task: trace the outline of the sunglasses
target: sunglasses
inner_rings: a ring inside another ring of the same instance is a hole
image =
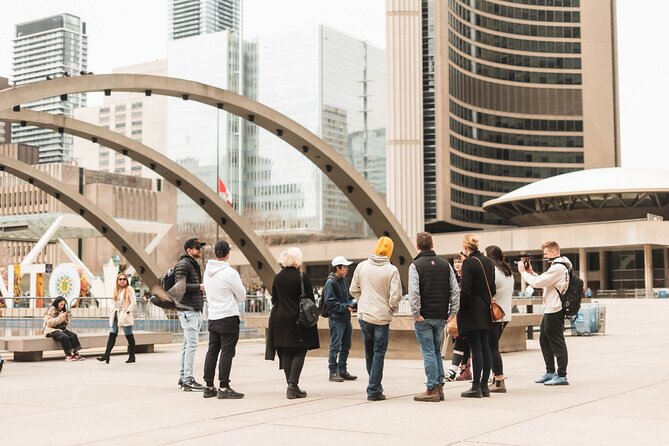
[[[118,277],[118,281],[126,281],[126,283],[128,279],[124,277],[120,277],[119,279]]]

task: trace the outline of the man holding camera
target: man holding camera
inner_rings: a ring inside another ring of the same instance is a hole
[[[569,285],[569,271],[572,265],[568,258],[560,255],[560,248],[558,243],[554,241],[547,241],[542,244],[543,254],[543,261],[551,263],[549,269],[541,275],[537,275],[533,270],[528,257],[522,258],[518,263],[518,269],[523,279],[534,288],[543,288],[544,314],[540,328],[540,344],[546,367],[546,373],[534,381],[537,383],[542,383],[549,386],[560,385],[568,385],[567,374],[568,353],[564,335],[564,319],[565,315],[559,293],[564,293]],[[557,358],[557,373],[554,365]]]

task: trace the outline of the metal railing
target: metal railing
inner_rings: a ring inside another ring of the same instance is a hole
[[[0,337],[42,335],[44,324],[43,319],[53,299],[49,298],[21,297],[17,298],[5,298],[5,300],[12,299],[11,308],[0,308]],[[103,298],[82,298],[75,302],[70,309],[72,317],[68,328],[77,333],[106,332],[109,330],[109,316],[114,306],[113,300],[110,296]],[[137,304],[133,313],[134,319],[133,328],[138,331],[171,332],[175,334],[175,340],[178,341],[183,333],[176,311],[166,311],[149,303],[146,299],[137,299]],[[240,305],[241,329],[248,331],[244,326],[244,314],[268,314],[271,305],[264,296],[248,295],[246,301]],[[206,301],[203,310],[203,322],[200,333],[207,333],[208,328],[207,317],[207,306]]]

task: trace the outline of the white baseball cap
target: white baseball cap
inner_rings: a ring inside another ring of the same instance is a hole
[[[350,266],[353,262],[348,261],[344,256],[337,256],[332,260],[331,264],[333,267],[341,265]]]

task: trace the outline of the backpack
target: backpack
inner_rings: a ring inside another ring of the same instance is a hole
[[[175,284],[175,268],[172,268],[166,272],[162,277],[158,279],[159,284],[163,290],[167,291],[172,288]]]
[[[327,318],[329,318],[330,309],[329,308],[325,303],[325,297],[321,296],[318,303],[318,310],[320,317]]]
[[[576,317],[580,309],[584,291],[584,284],[583,280],[574,274],[572,269],[566,264],[562,262],[554,262],[564,266],[567,268],[569,276],[569,283],[565,292],[561,293],[556,289],[561,300],[563,309],[565,312],[565,316],[572,318]]]
[[[308,298],[305,292],[303,277],[303,273],[300,271],[300,279],[301,291],[300,300],[298,306],[299,313],[298,314],[298,322],[302,325],[307,328],[313,327],[317,324],[320,312],[314,301]]]

